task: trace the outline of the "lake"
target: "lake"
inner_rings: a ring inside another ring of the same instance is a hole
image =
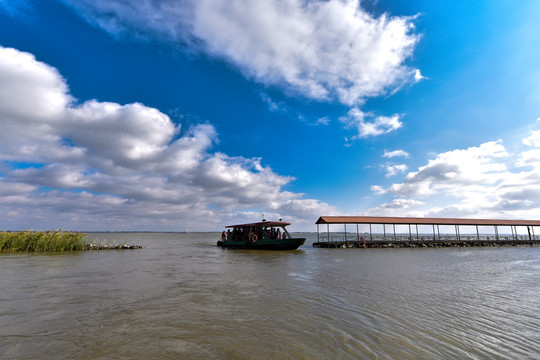
[[[317,234],[303,234],[309,238],[299,250],[282,252],[223,249],[215,246],[219,233],[97,233],[88,237],[145,246],[140,250],[98,251],[58,254],[0,254],[0,359],[451,359],[540,359],[540,247],[403,249],[312,249]]]

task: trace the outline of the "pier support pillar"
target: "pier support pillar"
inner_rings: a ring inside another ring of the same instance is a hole
[[[330,242],[329,226],[329,225],[328,223],[327,226],[327,241]]]

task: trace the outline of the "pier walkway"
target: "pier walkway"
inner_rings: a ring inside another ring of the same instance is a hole
[[[399,217],[340,216],[321,216],[317,221],[317,240],[312,247],[331,248],[350,248],[355,247],[378,248],[425,247],[465,247],[488,246],[540,246],[540,235],[535,234],[540,226],[540,220],[505,220],[483,219],[429,218]],[[326,231],[320,231],[320,225],[326,224]],[[336,231],[335,226],[341,228]],[[329,230],[332,225],[334,230]]]

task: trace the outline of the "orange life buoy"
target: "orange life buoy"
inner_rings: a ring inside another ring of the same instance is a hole
[[[255,234],[253,234],[251,239],[254,243],[258,241],[258,236]]]

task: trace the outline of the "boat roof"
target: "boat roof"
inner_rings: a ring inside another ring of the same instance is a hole
[[[289,225],[292,223],[280,221],[263,221],[261,222],[251,223],[225,226],[225,228],[241,228],[257,226],[264,226],[262,225],[271,226],[275,226],[284,227]]]

